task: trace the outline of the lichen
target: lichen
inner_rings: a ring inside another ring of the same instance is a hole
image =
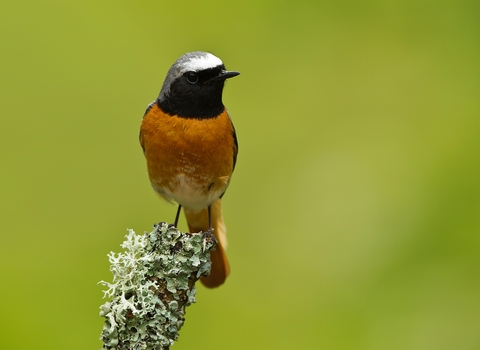
[[[104,298],[112,298],[100,307],[100,316],[106,319],[101,335],[104,349],[114,350],[141,349],[168,349],[178,337],[178,333],[183,325],[186,307],[195,302],[195,282],[203,275],[210,273],[210,251],[214,249],[216,242],[212,232],[193,234],[184,233],[164,222],[154,226],[153,232],[138,235],[132,230],[128,230],[125,241],[120,245],[125,251],[117,254],[112,252],[108,254],[113,279],[112,283],[101,281],[100,283],[108,288],[104,292]]]

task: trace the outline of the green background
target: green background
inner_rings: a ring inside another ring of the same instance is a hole
[[[343,1],[339,2],[263,1],[232,2],[91,1],[87,2],[0,1],[0,194],[1,349],[98,349],[103,320],[98,315],[103,299],[99,280],[111,280],[106,253],[119,250],[127,228],[150,232],[153,222],[174,220],[175,207],[161,201],[150,188],[138,139],[139,125],[147,104],[156,98],[169,66],[186,51],[205,50],[220,56],[228,68],[243,74],[227,83],[224,99],[236,126],[240,148],[236,171],[223,204],[229,235],[229,255],[232,271],[227,283],[216,291],[198,287],[197,303],[187,310],[186,323],[173,349],[480,349],[480,7],[478,1]]]

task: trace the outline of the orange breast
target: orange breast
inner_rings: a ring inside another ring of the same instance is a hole
[[[184,206],[194,208],[203,208],[214,202],[227,188],[233,169],[233,161],[236,150],[233,135],[233,126],[226,109],[218,117],[205,119],[183,118],[167,115],[155,104],[143,118],[140,133],[140,139],[146,159],[149,178],[155,190],[167,199],[173,199]]]

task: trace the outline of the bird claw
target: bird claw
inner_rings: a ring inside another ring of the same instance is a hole
[[[210,229],[204,232],[203,233],[203,239],[204,237],[203,246],[203,251],[205,251],[207,243],[211,243],[213,245],[213,249],[211,250],[215,250],[218,245],[218,242],[214,234],[213,235],[213,230],[211,227]]]

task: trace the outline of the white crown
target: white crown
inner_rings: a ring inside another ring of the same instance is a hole
[[[201,56],[195,56],[191,58],[183,64],[183,68],[187,71],[193,71],[197,72],[202,70],[216,67],[224,63],[217,57],[210,53],[206,53]]]

